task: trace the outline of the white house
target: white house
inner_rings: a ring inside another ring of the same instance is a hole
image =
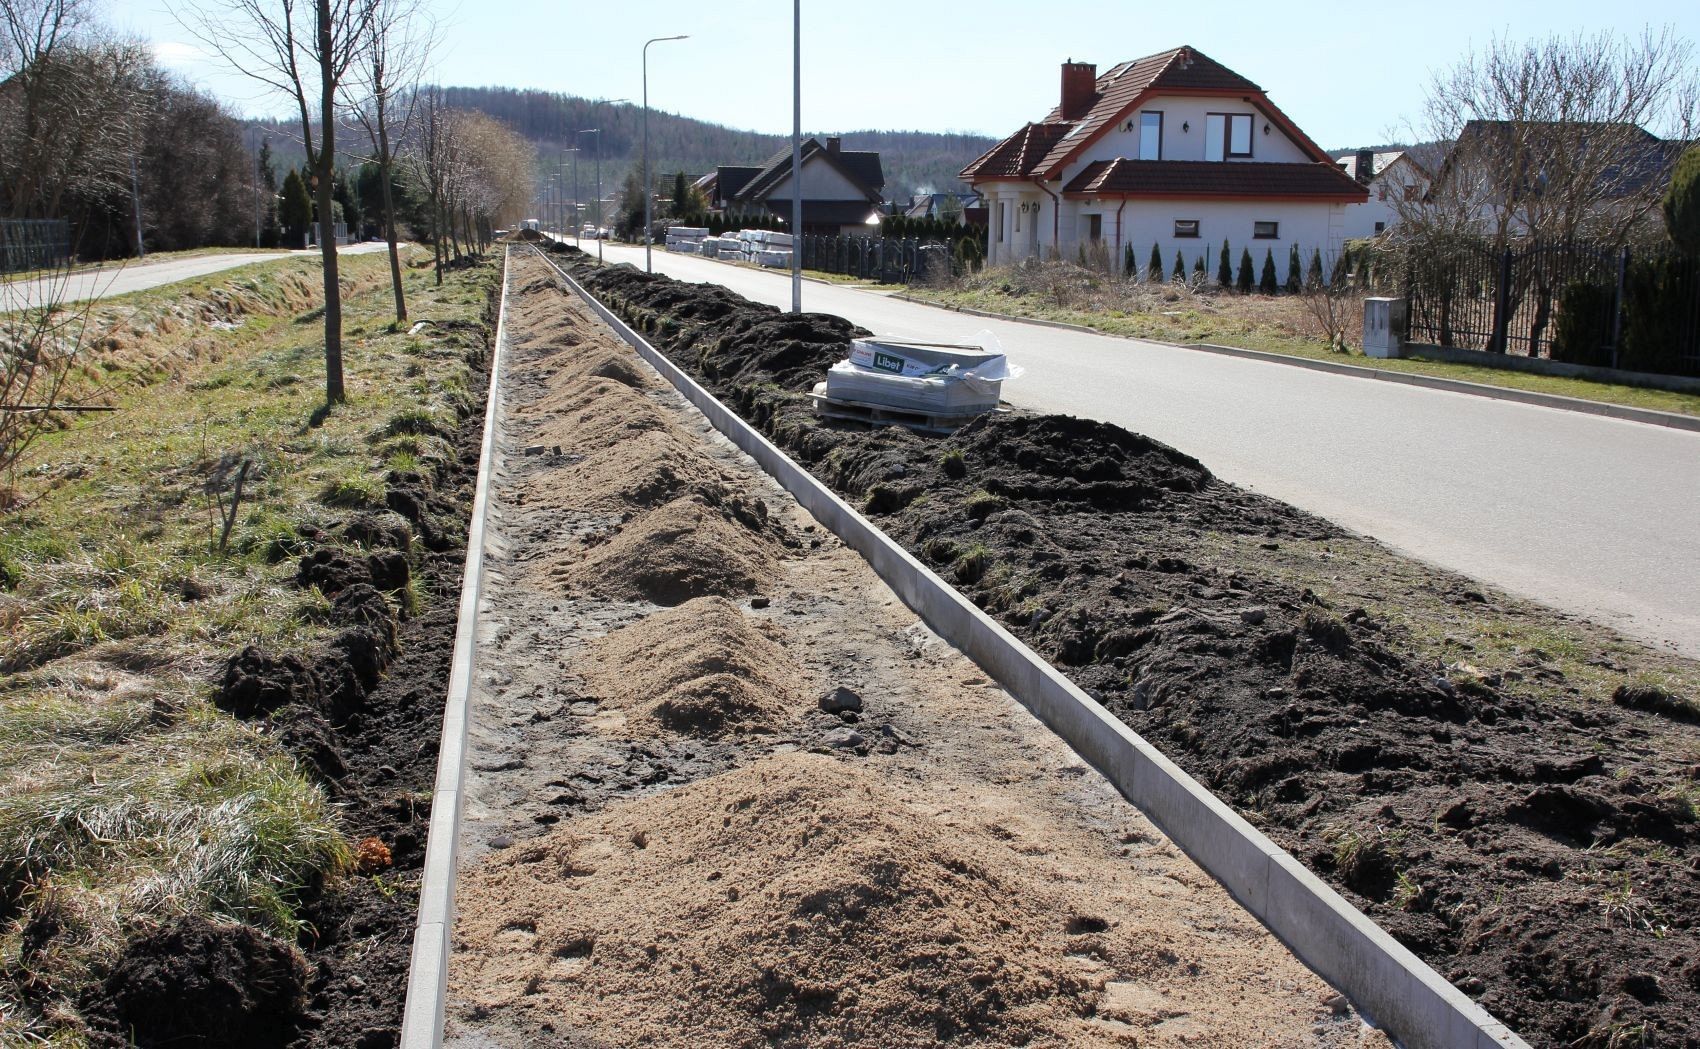
[[[1369,195],[1365,202],[1346,206],[1345,238],[1351,240],[1373,237],[1396,224],[1400,219],[1399,204],[1419,201],[1427,191],[1432,176],[1407,150],[1370,151],[1358,150],[1337,160],[1339,168],[1365,187]]]
[[[1099,77],[1093,64],[1064,62],[1060,103],[1043,120],[1024,126],[966,167],[960,176],[985,198],[989,211],[989,262],[1002,265],[1033,256],[1073,259],[1093,241],[1118,260],[1130,245],[1141,267],[1156,243],[1168,269],[1179,251],[1189,271],[1200,256],[1213,276],[1224,238],[1236,268],[1242,249],[1249,248],[1258,271],[1269,249],[1284,280],[1291,247],[1297,245],[1305,266],[1316,249],[1331,258],[1345,239],[1345,208],[1368,200],[1368,192],[1283,114],[1257,85],[1187,46],[1117,65]]]

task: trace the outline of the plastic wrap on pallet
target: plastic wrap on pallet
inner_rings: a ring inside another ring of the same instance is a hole
[[[792,248],[793,240],[790,234],[780,232],[766,231],[763,243],[772,248]]]
[[[953,344],[870,338],[853,340],[850,356],[830,368],[825,391],[827,398],[878,405],[942,416],[993,410],[1001,396],[1002,381],[1020,376],[1022,370],[1011,365],[993,333],[983,330],[972,343]]]
[[[940,417],[968,415],[995,410],[1001,390],[1001,381],[983,382],[973,385],[961,379],[936,376],[904,376],[874,371],[856,366],[846,360],[836,363],[829,369],[824,393],[829,400],[876,406]]]
[[[709,232],[708,228],[702,227],[670,226],[667,230],[667,237],[672,238],[690,239],[699,240],[708,236]]]
[[[756,253],[755,258],[760,266],[773,268],[789,268],[792,263],[792,252],[788,250],[761,250]]]

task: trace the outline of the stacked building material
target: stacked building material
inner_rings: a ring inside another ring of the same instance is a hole
[[[827,416],[879,423],[896,423],[926,430],[949,429],[980,413],[997,410],[1003,380],[1019,375],[988,333],[980,345],[928,343],[883,339],[855,339],[850,356],[830,367],[825,383],[817,384],[814,393],[817,411]]]
[[[705,227],[669,226],[666,232],[665,243],[667,250],[685,253],[700,253],[702,241],[708,237],[710,231]]]

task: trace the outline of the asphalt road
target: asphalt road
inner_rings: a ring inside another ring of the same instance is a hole
[[[218,254],[153,262],[122,263],[99,269],[28,281],[0,284],[0,311],[18,309],[53,300],[64,304],[127,294],[255,263],[298,257],[319,257],[317,248],[304,251],[237,253]],[[362,254],[387,250],[387,244],[367,242],[338,249],[340,254]]]
[[[1700,433],[1326,373],[1126,339],[974,317],[897,300],[879,292],[804,282],[804,309],[837,314],[881,335],[958,341],[989,329],[1025,375],[1004,385],[1006,399],[1021,407],[1109,421],[1165,441],[1198,458],[1222,478],[1299,506],[1431,563],[1615,627],[1644,642],[1700,658]],[[769,273],[656,249],[654,267],[679,279],[718,283],[754,300],[789,307],[789,273]],[[642,263],[642,249],[605,245],[608,261]]]

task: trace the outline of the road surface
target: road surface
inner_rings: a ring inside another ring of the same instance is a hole
[[[1647,643],[1700,658],[1700,433],[1333,374],[1133,340],[981,318],[893,299],[881,292],[804,282],[804,308],[840,315],[880,335],[955,340],[989,329],[1025,374],[1005,386],[1005,397],[1019,407],[1104,420],[1152,436],[1195,456],[1224,479],[1294,504],[1426,561],[1606,624]],[[655,268],[679,279],[716,282],[754,300],[789,308],[790,276],[655,250]],[[643,264],[643,249],[606,245],[607,261]]]
[[[319,258],[319,250],[215,254],[155,262],[115,263],[108,267],[28,281],[0,284],[0,311],[13,310],[53,300],[64,304],[127,294],[198,277],[254,263],[301,257]],[[341,248],[340,254],[362,254],[387,250],[387,244],[366,242]]]

